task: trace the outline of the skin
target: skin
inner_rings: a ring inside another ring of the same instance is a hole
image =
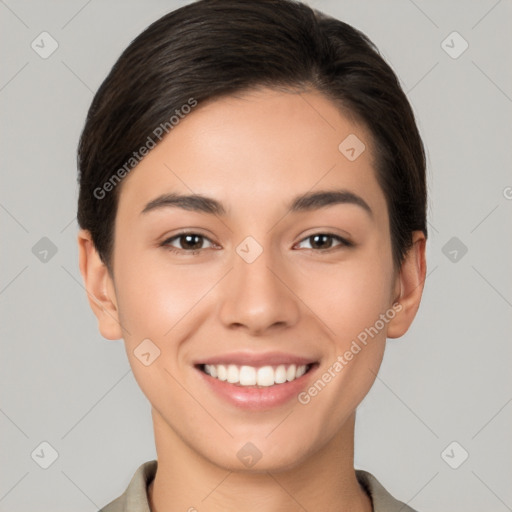
[[[295,93],[261,89],[197,106],[123,181],[116,220],[112,277],[100,259],[86,230],[78,233],[80,268],[102,336],[112,340],[124,338],[126,353],[136,379],[151,404],[158,461],[157,474],[148,492],[153,511],[252,511],[312,510],[370,512],[372,503],[356,479],[353,463],[355,410],[373,384],[382,360],[386,339],[400,337],[408,330],[420,303],[425,275],[425,236],[420,232],[413,232],[413,245],[400,269],[393,265],[387,205],[375,176],[371,135],[365,128],[341,114],[333,103],[315,91]],[[203,383],[192,363],[198,359],[240,350],[259,353],[277,350],[318,360],[316,379],[349,349],[351,342],[397,302],[402,310],[305,406],[293,399],[283,405],[263,412],[242,410],[222,400]],[[195,193],[215,198],[224,204],[228,215],[221,216],[168,207],[141,214],[147,203],[164,192]],[[361,197],[371,208],[372,216],[355,204],[337,204],[310,211],[287,214],[287,203],[302,193],[343,188]],[[161,244],[182,229],[205,236],[194,255],[183,238],[171,242],[181,253],[177,255]],[[337,148],[350,133],[364,142],[367,149],[352,163]],[[149,367],[140,363],[133,351],[147,337],[162,351]],[[250,235],[264,250],[250,265],[236,253],[236,247]],[[236,454],[247,442],[253,443],[263,455],[255,466],[246,469]],[[353,247],[329,238],[315,246],[311,234],[330,233],[349,239]]]

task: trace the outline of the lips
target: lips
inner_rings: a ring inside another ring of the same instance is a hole
[[[240,408],[255,410],[263,410],[283,405],[295,397],[307,385],[319,362],[312,358],[276,352],[260,354],[241,352],[221,355],[194,362],[194,366],[199,372],[202,381],[207,384],[208,388],[221,398]]]

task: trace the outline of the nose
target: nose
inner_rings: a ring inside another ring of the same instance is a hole
[[[286,282],[291,280],[291,272],[285,270],[282,259],[272,257],[270,250],[263,250],[256,260],[249,263],[235,253],[233,260],[233,268],[223,283],[222,301],[219,312],[222,323],[229,328],[245,329],[249,334],[260,335],[271,329],[285,328],[295,325],[299,318],[299,300],[293,291],[293,283]]]

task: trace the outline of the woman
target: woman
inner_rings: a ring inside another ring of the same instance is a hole
[[[408,330],[420,303],[425,275],[426,207],[425,156],[413,113],[396,77],[370,41],[357,30],[295,1],[201,0],[163,16],[137,37],[119,58],[93,100],[79,144],[80,197],[78,205],[80,268],[102,336],[111,340],[123,338],[134,376],[151,405],[158,461],[148,461],[138,469],[125,493],[102,511],[273,511],[318,510],[355,512],[413,510],[390,495],[372,474],[353,468],[355,410],[375,381],[387,338],[400,337]]]

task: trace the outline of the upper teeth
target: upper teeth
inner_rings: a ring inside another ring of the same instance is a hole
[[[280,365],[276,367],[269,366],[265,366],[257,368],[251,366],[223,365],[211,365],[205,364],[204,371],[211,376],[220,380],[243,386],[270,386],[283,383],[297,379],[305,373],[307,369],[306,365],[295,366],[295,364],[289,365]]]

